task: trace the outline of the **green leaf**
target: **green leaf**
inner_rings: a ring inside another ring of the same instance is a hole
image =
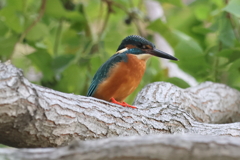
[[[208,70],[208,65],[206,61],[204,52],[200,45],[191,37],[177,30],[173,29],[169,27],[164,23],[160,20],[156,20],[148,26],[148,28],[160,33],[170,44],[173,48],[174,48],[176,57],[181,61],[176,62],[180,68],[191,75],[200,80],[200,79],[203,80],[204,78],[203,77],[207,75],[206,70]]]
[[[200,34],[206,35],[208,33],[213,32],[208,28],[206,28],[202,26],[196,26],[192,28],[193,31]]]
[[[212,1],[208,1],[215,5],[219,8],[221,8],[225,6],[225,2],[224,1],[214,0],[210,0]]]
[[[229,61],[230,62],[232,62],[236,60],[236,59],[240,59],[240,48],[234,48],[232,49],[224,49],[217,53],[216,55],[218,56],[227,58]]]
[[[76,64],[72,64],[68,66],[63,72],[60,80],[54,88],[55,89],[60,91],[64,91],[65,92],[78,94],[83,90],[85,86],[86,76],[86,68],[81,68],[76,65]]]
[[[145,74],[148,78],[149,80],[151,76],[152,77],[154,78],[154,76],[159,74],[160,72],[160,67],[161,69],[160,64],[159,58],[155,57],[154,59],[154,57],[150,59],[149,58]],[[159,76],[158,79],[153,80],[155,81],[159,80]]]
[[[84,36],[78,35],[78,32],[72,29],[70,29],[66,30],[64,33],[63,31],[62,37],[62,41],[61,41],[65,46],[69,48],[69,51],[66,52],[70,53],[70,50],[74,52],[72,53],[76,53],[78,51],[74,50],[74,49],[85,43],[86,39],[86,37]]]
[[[211,9],[209,5],[199,4],[201,5],[197,5],[194,10],[194,13],[197,19],[200,20],[206,20],[208,18],[211,11]]]
[[[188,83],[181,79],[176,77],[173,77],[169,78],[165,81],[168,82],[169,82],[175,85],[176,85],[181,88],[187,88],[191,86],[188,84]]]
[[[61,0],[50,0],[50,1],[48,0],[46,4],[45,14],[48,15],[52,16],[56,18],[60,18],[64,17],[67,13],[67,12],[62,5],[63,4],[59,1]]]
[[[6,7],[1,10],[0,11],[0,17],[5,24],[7,26],[13,30],[18,33],[21,33],[23,31],[24,27],[24,18],[23,14],[19,11],[13,6],[8,6]]]
[[[4,36],[8,31],[9,30],[7,26],[0,20],[0,33],[1,33],[0,37]]]
[[[181,32],[177,32],[176,30],[176,34],[179,38],[180,39],[178,45],[176,46],[176,50],[180,49],[180,50],[183,54],[184,55],[180,55],[183,59],[186,58],[192,58],[204,55],[203,50],[201,47],[195,40]]]
[[[204,52],[203,51],[199,44],[192,39],[182,39],[175,48],[175,55],[179,60],[180,61],[176,62],[181,69],[193,76],[199,80],[203,80],[206,75],[207,77],[207,73],[206,71],[208,70],[209,66],[206,61]]]
[[[239,59],[235,61],[234,61],[231,66],[229,70],[229,74],[228,79],[229,79],[228,83],[231,87],[240,88],[240,82],[239,84],[240,80],[240,59]]]
[[[27,56],[37,68],[41,71],[42,71],[43,75],[43,81],[47,82],[48,81],[52,81],[54,77],[54,73],[52,69],[52,57],[44,50],[39,50],[31,54],[27,55]]]
[[[71,20],[76,21],[83,21],[84,19],[83,15],[79,14],[79,12],[75,11],[69,11],[65,9],[60,1],[61,0],[50,0],[48,1],[47,1],[45,13],[46,14],[56,18],[60,18],[64,17]]]
[[[72,55],[68,54],[69,55],[64,54],[66,55],[57,56],[59,57],[54,58],[52,62],[53,68],[57,74],[58,74],[64,71],[70,64],[74,58],[76,56]]]
[[[15,1],[17,0],[7,0],[7,6],[9,6],[13,7],[18,10],[22,10],[23,8],[24,1],[20,0]]]
[[[39,23],[36,24],[28,33],[26,37],[26,39],[32,41],[36,41],[41,39],[48,35],[48,27],[44,24],[39,22]]]
[[[5,60],[9,59],[13,52],[14,48],[15,45],[18,39],[18,37],[14,35],[12,36],[8,37],[10,38],[0,37],[0,57],[4,60]]]
[[[90,61],[90,65],[91,71],[92,73],[96,73],[97,71],[104,62],[103,61],[99,56],[95,56],[91,58]]]
[[[230,47],[234,45],[235,35],[231,25],[231,23],[228,19],[224,18],[219,18],[218,22],[219,24],[219,34],[218,36],[220,41],[226,46]],[[222,15],[225,16],[225,15],[226,14]]]
[[[171,46],[175,46],[178,42],[178,39],[175,34],[175,30],[169,27],[166,23],[162,22],[162,20],[158,19],[154,21],[150,23],[150,24],[147,28],[159,33],[168,41],[168,44],[169,42]]]
[[[67,11],[66,15],[65,16],[66,18],[71,20],[79,22],[79,21],[83,23],[85,20],[83,16],[84,15],[79,14],[79,12],[75,11]]]
[[[223,10],[228,12],[238,17],[239,19],[240,17],[240,1],[238,0],[231,0],[227,5],[224,9],[223,7]]]
[[[183,5],[182,1],[180,0],[157,0],[162,3],[167,3],[177,6],[182,7]]]

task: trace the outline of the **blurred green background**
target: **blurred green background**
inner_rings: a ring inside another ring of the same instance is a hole
[[[199,82],[210,81],[223,83],[240,90],[240,0],[194,0],[188,1],[184,0],[157,0],[163,8],[166,21],[159,19],[151,22],[147,16],[147,12],[144,0],[34,0],[0,0],[0,58],[3,62],[10,59],[14,65],[23,70],[25,75],[31,82],[63,92],[86,95],[87,90],[93,76],[97,70],[111,55],[115,53],[122,39],[129,35],[135,34],[143,36],[152,42],[154,32],[161,34],[173,48],[176,57],[181,60],[175,63],[185,72],[191,75]],[[183,88],[189,87],[189,83],[177,78],[168,78],[168,69],[161,69],[159,59],[155,58],[150,59],[145,75],[139,87],[126,101],[131,103],[139,90],[147,84],[157,81],[167,81],[175,84]]]

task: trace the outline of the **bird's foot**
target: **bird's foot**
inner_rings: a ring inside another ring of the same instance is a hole
[[[116,101],[113,97],[112,99],[111,97],[110,102],[117,104],[118,104],[124,107],[137,108],[137,107],[130,105],[125,102],[120,102]]]

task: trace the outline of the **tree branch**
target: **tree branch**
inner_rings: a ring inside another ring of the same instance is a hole
[[[94,141],[83,141],[75,142],[65,147],[60,148],[30,149],[0,149],[0,158],[19,160],[37,160],[42,159],[49,160],[47,159],[56,160],[70,160],[68,159],[75,160],[90,160],[130,160],[134,159],[143,160],[184,160],[225,160],[223,159],[231,160],[235,160],[240,158],[240,138],[226,137],[222,136],[222,137],[205,136],[195,135],[153,135],[151,136],[146,136],[118,137],[105,139]]]
[[[22,71],[7,63],[0,63],[0,143],[16,147],[50,147],[61,146],[69,144],[72,140],[77,139],[83,140],[104,138],[108,137],[142,135],[168,133],[186,133],[206,135],[217,135],[240,136],[240,123],[218,124],[208,124],[211,123],[222,123],[239,121],[240,93],[237,91],[226,86],[226,85],[209,82],[204,83],[196,87],[185,89],[181,89],[169,83],[159,82],[154,83],[147,86],[139,93],[134,104],[138,109],[125,108],[105,101],[94,98],[70,94],[63,93],[39,86],[31,83],[23,77]]]

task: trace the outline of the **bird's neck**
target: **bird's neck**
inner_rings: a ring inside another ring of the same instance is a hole
[[[128,57],[127,64],[129,68],[131,68],[132,71],[136,72],[136,70],[142,70],[143,72],[144,73],[146,65],[146,60],[144,59],[139,59],[136,55],[130,54],[128,54],[127,57]]]

